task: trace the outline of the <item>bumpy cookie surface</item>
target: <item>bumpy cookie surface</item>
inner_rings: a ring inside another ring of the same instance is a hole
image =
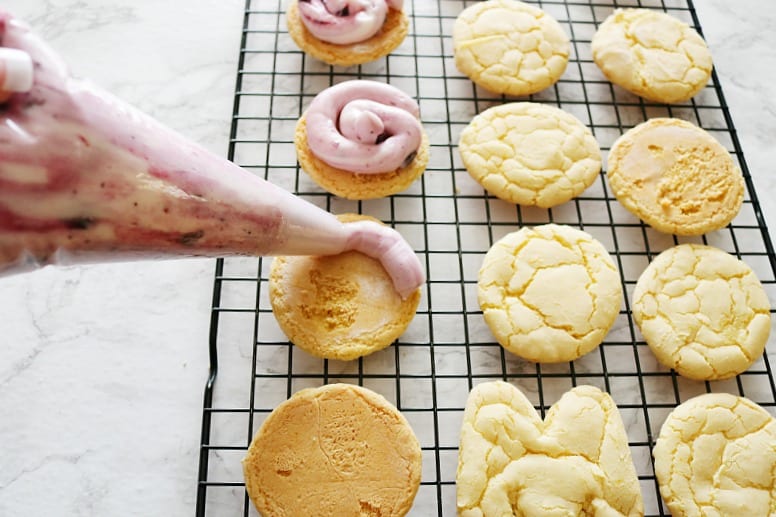
[[[742,174],[725,148],[706,131],[686,121],[670,118],[653,118],[624,133],[613,145],[609,154],[607,177],[614,194],[623,206],[650,226],[662,232],[680,235],[699,235],[725,227],[738,213],[743,202],[745,185]]]
[[[408,33],[409,20],[402,10],[389,9],[385,22],[379,32],[367,40],[359,43],[348,45],[340,45],[327,42],[318,39],[312,35],[302,22],[298,8],[298,0],[290,0],[287,10],[287,24],[289,34],[300,49],[312,56],[330,65],[351,66],[371,62],[389,54],[401,44]]]
[[[490,108],[475,117],[461,133],[459,148],[464,164],[471,175],[490,193],[506,201],[518,204],[551,207],[567,201],[578,195],[593,183],[601,169],[601,154],[598,144],[589,129],[573,116],[557,108],[543,104],[523,102],[506,104]]]
[[[269,295],[274,315],[280,327],[292,343],[314,356],[331,359],[350,360],[387,347],[402,334],[413,318],[420,300],[420,288],[404,300],[395,289],[391,279],[379,261],[355,251],[331,256],[300,256],[276,257],[272,264],[269,277]],[[345,214],[337,217],[344,222],[360,220],[378,220],[365,216]]]
[[[424,132],[422,143],[411,163],[406,166],[387,173],[371,174],[358,174],[331,166],[314,155],[308,146],[305,116],[301,116],[295,130],[295,146],[298,160],[302,169],[322,188],[328,192],[347,199],[358,200],[374,199],[388,196],[405,190],[424,173],[429,159],[429,142],[427,136]]]
[[[525,228],[507,235],[493,245],[484,258],[478,279],[478,299],[486,322],[500,344],[516,355],[535,362],[558,362],[574,360],[599,345],[616,319],[622,300],[622,292],[618,270],[604,247],[588,233],[566,226],[550,224],[531,228]]]
[[[459,515],[464,517],[567,515],[643,516],[643,502],[624,427],[616,406],[609,395],[592,386],[579,386],[564,394],[542,420],[526,397],[513,385],[499,381],[479,384],[470,393],[464,413],[457,474],[457,503]]]
[[[664,423],[653,451],[656,477],[659,483],[661,494],[674,517],[710,515],[727,516],[773,516],[776,512],[776,422],[767,411],[748,399],[727,394],[715,393],[695,397],[678,406],[668,417]]]
[[[729,378],[744,371],[763,354],[770,330],[770,304],[762,285],[748,265],[720,249],[701,245],[683,244],[664,251],[654,259],[641,275],[634,290],[632,307],[634,318],[646,341],[661,363],[688,378],[699,380],[713,380]]]
[[[570,51],[569,40],[558,22],[539,8],[514,0],[489,0],[478,2],[462,11],[456,19],[453,29],[454,56],[457,68],[474,82],[491,91],[512,95],[526,95],[540,91],[555,83],[565,71]]]
[[[407,421],[384,397],[368,389],[346,384],[332,384],[326,386],[301,390],[276,408],[267,418],[253,439],[243,463],[247,491],[259,512],[266,516],[309,516],[332,517],[376,515],[390,517],[403,516],[409,511],[419,487],[421,472],[421,450],[417,439]]]
[[[712,59],[706,43],[695,30],[685,23],[663,12],[645,9],[618,9],[602,23],[592,40],[593,59],[610,81],[644,98],[658,102],[673,103],[689,100],[706,86],[712,71]]]

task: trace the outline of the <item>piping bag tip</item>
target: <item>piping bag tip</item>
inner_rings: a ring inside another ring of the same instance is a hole
[[[33,82],[33,73],[34,67],[31,57],[24,51],[12,48],[1,47],[0,50],[0,76],[4,76],[0,85],[0,90],[15,93],[27,92],[32,88]]]

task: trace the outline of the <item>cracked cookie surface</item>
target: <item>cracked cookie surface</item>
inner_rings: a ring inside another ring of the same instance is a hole
[[[560,362],[573,360],[589,352],[601,343],[617,316],[622,300],[622,292],[618,270],[602,244],[585,232],[562,225],[549,224],[530,228],[525,228],[507,235],[494,244],[486,254],[478,276],[478,300],[486,322],[499,343],[509,351],[527,360],[538,362]]]
[[[353,517],[374,516],[397,517],[405,515],[409,511],[419,487],[421,474],[421,450],[417,439],[408,422],[395,407],[382,396],[368,389],[348,384],[332,384],[317,388],[303,389],[275,408],[254,437],[243,461],[243,467],[248,494],[261,514],[267,516],[304,516]]]
[[[722,250],[708,246],[689,244],[683,244],[664,251],[653,260],[639,278],[634,291],[632,309],[634,318],[650,348],[662,364],[677,371],[680,375],[697,380],[717,380],[732,377],[744,371],[762,355],[770,332],[770,304],[762,285],[748,265]]]
[[[378,260],[355,251],[330,256],[298,256],[276,257],[272,264],[269,277],[269,296],[274,315],[280,327],[292,343],[314,356],[330,359],[351,360],[387,347],[402,334],[413,318],[420,300],[420,288],[404,300],[397,292],[390,277]],[[337,217],[343,222],[378,219],[352,214],[344,214]]]
[[[616,406],[609,395],[592,386],[578,386],[567,392],[551,407],[543,421],[522,392],[511,384],[498,381],[481,383],[472,390],[467,401],[462,426],[456,483],[458,514],[463,517],[606,515],[611,516],[643,516],[643,502],[624,427]]]
[[[741,172],[726,149],[705,130],[683,120],[671,118],[653,118],[629,130],[615,141],[609,154],[607,177],[614,194],[625,208],[658,231],[680,235],[699,235],[725,227],[736,217],[743,203],[745,185]]]
[[[511,95],[526,95],[540,91],[555,83],[566,69],[570,51],[569,39],[558,22],[539,8],[514,0],[487,0],[473,5],[463,10],[456,19],[453,29],[453,39],[455,63],[459,71],[468,76],[473,82],[493,92]]]
[[[594,182],[601,169],[601,156],[600,149],[590,130],[571,114],[549,105],[521,102],[492,107],[476,116],[461,133],[459,148],[464,164],[471,176],[489,192],[503,200],[518,204],[548,208],[567,201],[578,195]]]
[[[694,29],[680,20],[660,11],[645,9],[618,9],[601,24],[591,42],[594,61],[611,82],[649,100],[667,103],[683,102],[693,97],[707,84],[712,72],[712,59],[706,43]]]
[[[653,451],[656,475],[662,497],[675,517],[708,515],[731,516],[776,516],[776,422],[766,410],[748,399],[723,393],[714,393],[697,396],[683,403],[670,413],[663,425]]]

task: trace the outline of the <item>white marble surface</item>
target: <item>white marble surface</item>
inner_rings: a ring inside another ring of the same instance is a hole
[[[207,372],[207,346],[213,262],[209,260],[185,260],[48,269],[21,276],[0,279],[0,516],[192,515],[195,501],[202,390]],[[88,77],[219,154],[226,152],[243,3],[239,0],[3,0],[2,7],[28,20],[65,56],[76,74]],[[770,101],[775,95],[776,3],[759,0],[697,0],[697,7],[770,228],[776,228],[776,178],[772,173],[772,135],[776,134],[776,116]]]

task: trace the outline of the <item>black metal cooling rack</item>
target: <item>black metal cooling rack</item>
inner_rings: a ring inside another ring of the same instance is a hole
[[[458,135],[474,115],[491,106],[512,100],[477,88],[454,67],[450,34],[455,17],[469,2],[458,0],[407,0],[405,8],[413,21],[407,39],[393,54],[374,63],[351,68],[329,67],[302,54],[285,32],[285,0],[246,0],[229,154],[236,163],[332,212],[366,212],[394,226],[406,237],[424,262],[429,277],[417,315],[405,334],[389,348],[353,362],[316,360],[290,345],[274,321],[267,295],[268,259],[227,259],[216,262],[210,341],[211,374],[205,389],[196,515],[201,516],[257,515],[244,491],[241,460],[254,433],[272,409],[300,388],[335,382],[359,383],[385,395],[405,414],[419,438],[423,452],[422,482],[411,516],[454,516],[458,434],[467,394],[475,383],[502,378],[520,387],[542,414],[567,390],[576,384],[592,384],[611,393],[617,403],[627,429],[648,515],[668,515],[657,489],[650,453],[663,419],[679,403],[702,392],[721,391],[747,396],[773,413],[776,409],[776,384],[767,354],[742,375],[724,382],[702,383],[685,380],[657,363],[634,325],[629,305],[634,284],[650,260],[659,252],[680,242],[703,242],[733,253],[754,268],[772,300],[776,300],[776,258],[717,76],[691,102],[670,106],[648,103],[608,83],[592,61],[589,44],[598,24],[616,7],[636,6],[664,10],[701,30],[691,0],[550,0],[532,1],[557,19],[572,39],[572,56],[562,80],[529,100],[555,105],[577,116],[591,128],[605,153],[622,132],[650,117],[671,116],[686,119],[710,131],[729,149],[744,173],[748,191],[741,213],[729,227],[697,239],[678,238],[653,231],[625,211],[611,195],[603,175],[577,199],[548,210],[510,205],[487,195],[465,172],[457,152]],[[584,229],[602,242],[617,261],[626,295],[620,316],[602,346],[571,364],[535,365],[508,354],[494,340],[483,321],[476,299],[476,273],[492,242],[520,226],[557,222]],[[334,83],[351,78],[368,78],[393,84],[418,99],[423,122],[431,142],[431,160],[423,178],[405,192],[388,198],[361,202],[345,201],[323,192],[298,169],[293,142],[294,123],[315,94]],[[766,351],[776,351],[773,335]]]

